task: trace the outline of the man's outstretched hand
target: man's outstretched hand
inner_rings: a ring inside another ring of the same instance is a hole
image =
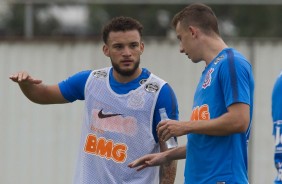
[[[167,162],[167,159],[164,152],[160,152],[160,153],[149,154],[139,158],[129,164],[128,167],[132,168],[136,168],[137,166],[137,171],[139,171],[147,167],[149,167],[158,166],[163,164]]]
[[[35,79],[30,76],[27,72],[18,72],[14,74],[9,77],[11,80],[17,83],[22,84],[38,84],[42,83],[42,80]]]

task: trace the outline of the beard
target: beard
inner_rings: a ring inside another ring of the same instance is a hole
[[[118,73],[123,76],[129,77],[130,76],[134,74],[139,67],[140,63],[140,60],[139,60],[135,63],[134,64],[134,65],[132,69],[121,69],[121,68],[118,64],[111,62],[112,64],[113,69]]]

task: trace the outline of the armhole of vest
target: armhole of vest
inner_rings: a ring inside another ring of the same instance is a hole
[[[86,99],[86,90],[90,79],[93,74],[96,70],[92,70],[94,71],[91,71],[86,81],[84,89],[84,95]]]
[[[158,143],[155,138],[153,133],[154,123],[153,124],[154,116],[154,112],[157,111],[156,106],[160,93],[160,92],[163,87],[167,82],[157,76],[152,73],[151,73],[149,77],[147,82],[150,82],[150,78],[151,79],[155,78],[153,79],[160,81],[158,82],[160,85],[160,89],[157,91],[156,96],[154,99],[153,106],[151,110],[151,120],[150,118],[151,126],[151,130],[152,136],[156,144]]]

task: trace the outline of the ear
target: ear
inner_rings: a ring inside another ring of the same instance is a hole
[[[109,57],[110,53],[109,55],[109,47],[105,44],[103,47],[103,51],[105,56]]]
[[[143,53],[144,49],[144,44],[145,43],[141,42],[140,47],[140,51],[141,51],[140,55]]]
[[[198,29],[197,28],[193,26],[190,26],[188,27],[189,31],[190,32],[192,37],[197,37]]]

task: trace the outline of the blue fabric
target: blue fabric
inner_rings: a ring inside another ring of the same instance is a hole
[[[162,88],[159,95],[156,105],[153,118],[153,125],[152,129],[155,140],[158,142],[157,134],[156,129],[157,124],[160,122],[160,117],[158,109],[165,107],[169,118],[172,119],[178,120],[179,116],[177,99],[174,92],[167,82]],[[91,70],[86,70],[88,71],[83,71],[75,74],[71,76],[66,80],[62,81],[58,84],[62,94],[66,100],[70,102],[74,102],[76,100],[84,100],[84,93],[85,85]],[[111,68],[109,79],[110,77],[110,83],[112,90],[119,94],[126,94],[140,86],[139,80],[146,79],[150,76],[150,72],[147,69],[143,68],[140,76],[132,81],[125,84],[124,83],[120,83],[114,79]]]
[[[277,170],[277,176],[275,179],[274,183],[277,184],[282,184],[282,72],[281,72],[276,81],[273,88],[272,97],[272,109],[273,129],[273,134],[275,141],[275,142],[274,163]]]
[[[194,95],[193,110],[191,120],[207,120],[217,118],[226,113],[229,106],[235,103],[244,103],[250,105],[250,115],[252,114],[253,104],[254,82],[251,65],[242,55],[232,48],[227,48],[220,52],[218,56],[207,66],[203,72]],[[233,134],[226,136],[212,136],[192,133],[187,135],[188,140],[187,147],[185,171],[185,183],[190,184],[215,184],[218,182],[224,182],[227,184],[248,184],[247,167],[247,146],[251,125],[250,121],[248,130],[244,133]]]

